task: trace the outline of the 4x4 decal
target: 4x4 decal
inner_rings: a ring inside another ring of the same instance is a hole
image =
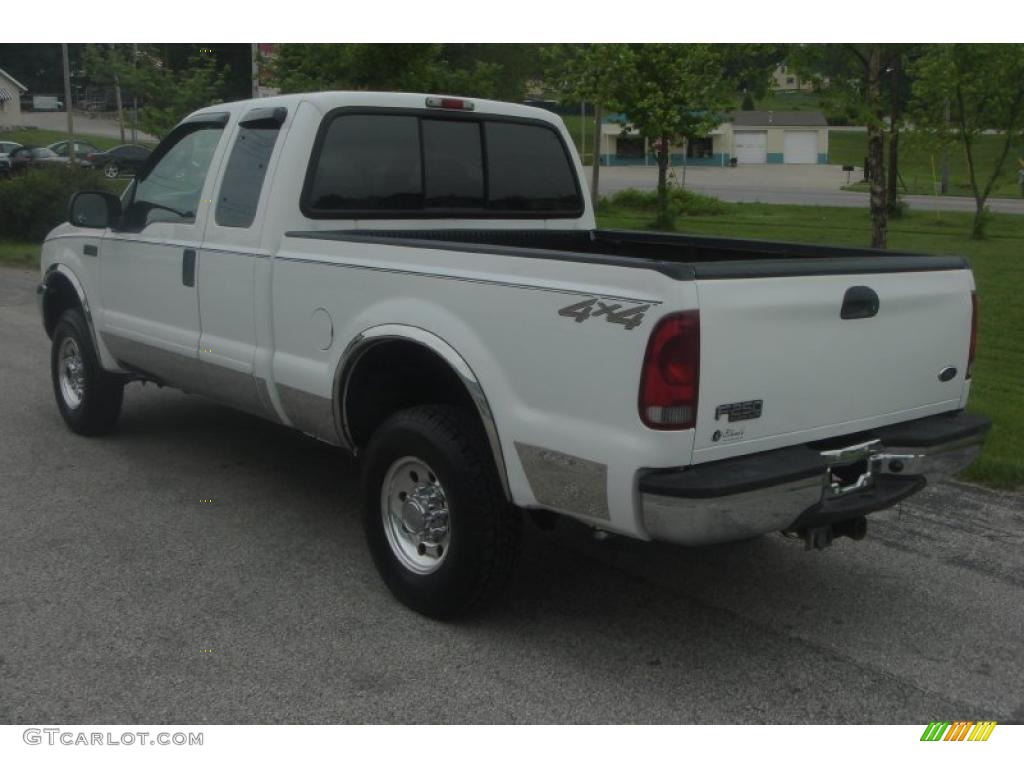
[[[646,311],[651,308],[651,303],[623,308],[622,304],[606,302],[596,298],[592,298],[564,307],[557,312],[561,316],[573,318],[577,323],[581,323],[590,318],[604,317],[609,322],[621,325],[627,330],[632,330],[640,325],[643,321]]]

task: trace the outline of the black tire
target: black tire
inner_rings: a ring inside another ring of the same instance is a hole
[[[65,310],[54,328],[51,351],[51,376],[55,395],[60,413],[71,430],[82,435],[96,435],[108,433],[113,429],[119,416],[122,404],[124,383],[121,378],[103,370],[84,316],[80,308]],[[61,369],[65,362],[62,353],[70,341],[76,347],[80,373],[81,395],[76,398],[66,392],[61,377]]]
[[[396,413],[376,430],[365,453],[362,476],[364,526],[371,554],[385,583],[402,604],[420,613],[436,619],[453,619],[488,607],[501,593],[510,581],[521,546],[522,516],[506,499],[485,437],[478,421],[461,409],[448,406],[421,406]],[[393,478],[391,468],[406,457],[415,457],[429,467],[447,500],[449,538],[443,560],[430,573],[417,573],[404,563],[389,539],[382,495],[386,478]]]

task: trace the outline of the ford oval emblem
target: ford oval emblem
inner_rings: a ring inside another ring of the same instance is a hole
[[[957,368],[949,365],[941,370],[938,375],[938,379],[942,382],[947,382],[953,379],[957,374]]]

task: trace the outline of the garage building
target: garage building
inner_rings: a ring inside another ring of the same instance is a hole
[[[734,157],[738,164],[826,164],[828,160],[828,124],[821,111],[742,111],[734,114],[704,137],[681,145],[673,145],[670,152],[672,165],[702,165],[727,166]],[[655,163],[650,143],[628,124],[624,115],[617,115],[603,123],[600,150],[602,165],[642,165]]]
[[[723,139],[729,153],[736,158],[738,164],[824,164],[828,162],[828,126],[823,114],[818,111],[743,111],[735,114]]]

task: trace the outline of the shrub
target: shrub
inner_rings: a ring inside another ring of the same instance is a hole
[[[61,166],[30,169],[24,173],[0,180],[0,238],[36,242],[41,242],[49,231],[61,223],[67,221],[67,204],[73,192],[90,190],[117,191],[103,176],[89,169]]]
[[[670,218],[679,215],[689,216],[718,215],[726,213],[727,209],[726,205],[716,198],[674,187],[669,189],[669,198]],[[622,208],[651,212],[657,212],[657,190],[645,191],[634,189],[625,189],[608,198],[603,198],[598,211],[607,212],[611,209]]]

